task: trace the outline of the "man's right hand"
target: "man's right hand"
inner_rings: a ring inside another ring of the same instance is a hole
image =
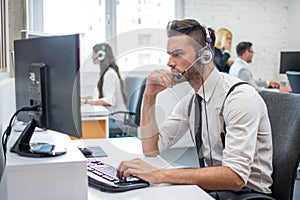
[[[166,70],[160,69],[161,70],[156,70],[149,74],[147,78],[146,88],[145,89],[145,93],[149,96],[157,95],[160,92],[166,89],[166,88],[170,88],[173,87],[174,84],[173,79],[171,72]]]

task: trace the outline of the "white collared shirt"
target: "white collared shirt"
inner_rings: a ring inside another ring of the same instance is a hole
[[[259,192],[270,193],[270,187],[272,184],[272,146],[271,129],[266,107],[264,102],[254,88],[247,85],[241,85],[235,88],[226,100],[224,108],[224,117],[227,132],[225,142],[227,146],[223,149],[220,133],[221,124],[219,117],[220,110],[224,99],[230,87],[241,80],[227,74],[220,72],[215,68],[198,92],[203,99],[202,104],[202,138],[203,142],[202,151],[208,166],[210,166],[212,160],[213,166],[228,166],[242,178],[247,186]],[[186,96],[177,104],[172,113],[159,127],[159,150],[161,151],[173,145],[185,134],[191,130],[194,138],[194,106],[192,106],[190,118],[188,115],[188,106],[193,94],[190,94]]]
[[[245,61],[240,58],[237,58],[234,62],[230,68],[229,73],[230,74],[241,79],[242,80],[247,82],[251,85],[258,90],[262,89],[269,86],[269,81],[263,80],[254,80],[252,72],[249,69],[249,64]]]
[[[127,109],[125,104],[123,100],[123,97],[121,89],[121,85],[120,80],[115,70],[111,68],[109,68],[105,74],[104,76],[103,83],[103,89],[102,87],[103,94],[103,98],[100,98],[100,100],[102,100],[111,105],[110,107],[105,107],[109,110],[110,114],[111,112],[120,111],[126,111]],[[120,114],[121,115],[115,115],[111,117],[117,120],[122,121],[123,121],[124,115]],[[99,99],[99,95],[98,89],[96,88],[94,93],[94,97],[95,99]]]

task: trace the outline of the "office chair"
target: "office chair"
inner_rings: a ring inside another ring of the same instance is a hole
[[[140,124],[141,107],[143,95],[145,89],[146,77],[140,76],[126,76],[125,79],[126,91],[128,100],[127,104],[128,110],[126,111],[117,111],[110,114],[113,115],[122,114],[125,116],[120,128],[120,125],[115,123],[113,119],[110,119],[109,124],[109,133],[110,137],[131,136],[136,136],[137,134],[137,130]]]
[[[297,176],[297,170],[300,159],[300,125],[300,94],[281,93],[261,90],[259,93],[265,101],[268,111],[272,130],[273,152],[273,172],[272,176],[273,180],[271,197],[266,195],[249,193],[241,196],[237,199],[243,200],[258,199],[266,199],[287,200],[292,200],[293,198],[295,180]]]
[[[300,93],[300,72],[294,71],[287,71],[286,74],[288,78],[292,91],[292,93]]]

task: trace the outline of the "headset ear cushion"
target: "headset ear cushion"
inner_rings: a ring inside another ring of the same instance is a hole
[[[99,61],[103,61],[105,57],[105,51],[101,50],[100,49],[97,53],[97,58]]]
[[[198,53],[198,57],[200,57],[200,59],[199,59],[201,63],[201,64],[206,65],[210,63],[211,61],[212,63],[213,56],[212,51],[206,48],[203,48],[199,50]]]

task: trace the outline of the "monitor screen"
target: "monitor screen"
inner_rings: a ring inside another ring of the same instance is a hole
[[[280,58],[280,73],[286,73],[286,71],[300,71],[300,51],[281,51]]]
[[[16,99],[16,105],[17,109],[24,107],[39,105],[39,109],[35,111],[18,113],[18,120],[28,122],[34,119],[37,126],[45,129],[49,129],[65,133],[78,138],[82,137],[81,128],[80,97],[79,54],[79,34],[73,34],[75,35],[55,36],[43,37],[14,41],[15,61],[15,77]]]

